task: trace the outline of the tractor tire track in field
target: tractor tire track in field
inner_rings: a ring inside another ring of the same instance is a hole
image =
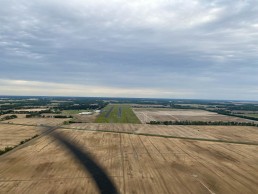
[[[208,164],[204,156],[201,155],[203,154],[198,154],[198,151],[197,154],[197,158],[193,156],[191,151],[182,149],[180,145],[176,144],[175,145],[181,152],[186,154],[189,158],[192,158],[192,161],[195,161],[197,165],[198,164],[208,170],[206,171],[209,172],[210,172],[217,177],[223,177],[223,173],[227,172],[227,174],[231,174],[233,172],[229,172],[233,169],[227,169],[229,170],[223,169],[222,170],[221,165],[211,160],[210,160]],[[234,190],[235,193],[237,193],[237,187],[234,187],[236,186],[231,183],[233,182],[229,182],[229,180],[224,179],[224,182],[229,186],[232,191]],[[237,180],[233,177],[231,175],[231,179],[235,179],[236,182],[238,182],[238,184],[242,184],[244,187],[245,185]],[[215,168],[216,166],[216,170],[210,168],[211,163]],[[213,191],[209,188],[209,192]],[[208,189],[207,187],[206,187],[205,185],[206,189]],[[246,188],[250,189],[247,187],[246,187]],[[213,185],[214,186],[217,184]],[[184,142],[183,144],[185,144]],[[193,145],[195,145],[194,143]]]

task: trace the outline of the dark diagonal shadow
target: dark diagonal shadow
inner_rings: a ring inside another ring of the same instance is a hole
[[[48,134],[53,137],[59,141],[62,145],[66,147],[83,166],[85,171],[89,172],[92,177],[97,185],[98,188],[101,194],[117,194],[119,193],[114,184],[110,179],[107,174],[94,160],[90,155],[90,154],[85,151],[81,149],[75,144],[70,142],[68,138],[61,134],[54,131]]]

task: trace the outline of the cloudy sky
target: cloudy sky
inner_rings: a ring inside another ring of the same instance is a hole
[[[55,0],[2,0],[0,8],[0,95],[34,95],[89,96],[140,97],[185,98],[214,99],[235,99],[258,100],[258,0],[218,0],[214,1],[200,0],[185,1],[181,0],[108,0],[75,0],[71,1]]]

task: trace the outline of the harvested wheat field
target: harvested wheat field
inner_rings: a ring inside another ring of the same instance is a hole
[[[142,127],[144,127],[144,125],[140,124],[135,124],[109,123],[72,123],[74,124],[67,125],[63,125],[64,128],[68,128],[81,130],[98,131],[114,132],[129,133],[133,133],[138,130]]]
[[[56,126],[60,125],[64,123],[64,121],[68,121],[71,119],[67,118],[68,119],[64,118],[65,119],[61,118],[15,118],[17,119],[5,120],[7,121],[2,121],[2,123],[11,123],[16,124],[33,125],[41,125]]]
[[[24,140],[32,137],[37,134],[40,134],[40,128],[36,126],[28,126],[14,125],[4,124],[0,124],[0,150],[6,147],[10,147],[18,145],[20,142]]]
[[[179,137],[193,139],[200,139],[231,141],[242,143],[248,142],[258,144],[258,128],[250,126],[204,126],[186,125],[188,126],[180,125],[171,125],[167,126],[163,125],[153,125],[131,124],[108,124],[86,123],[76,123],[64,126],[62,127],[81,130],[98,131],[114,132],[127,133],[139,134],[148,135],[152,135],[174,137]]]
[[[243,145],[211,142],[182,140],[178,139],[137,135],[131,134],[96,132],[67,129],[58,129],[58,133],[54,132],[28,143],[24,146],[0,157],[0,193],[108,193],[110,190],[122,193],[223,193],[227,194],[234,193],[258,193],[258,147],[251,145]],[[57,134],[62,135],[71,141],[64,146],[64,144],[60,144],[53,134]],[[69,145],[77,145],[80,150],[72,149],[68,150]],[[85,161],[86,154],[91,158],[93,162]],[[75,157],[76,153],[81,153],[79,158]],[[106,175],[106,182],[101,174]],[[91,165],[88,170],[83,167]],[[103,181],[108,184],[103,185]],[[103,188],[102,192],[98,189]],[[99,173],[93,172],[95,170]]]
[[[166,109],[162,110],[163,109],[154,110],[156,109],[144,109],[140,108],[140,109],[135,108],[134,110],[133,108],[134,112],[135,113],[142,123],[147,123],[151,121],[187,121],[185,120],[192,121],[223,121],[244,122],[256,122],[250,120],[231,116],[227,116],[216,113],[203,110],[180,110],[174,109],[176,110],[170,109],[171,110]]]

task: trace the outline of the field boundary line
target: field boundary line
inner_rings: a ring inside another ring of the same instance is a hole
[[[59,126],[38,125],[24,124],[8,123],[4,123],[0,122],[0,124],[13,125],[27,126],[46,127],[51,128],[53,129],[49,131],[51,131],[55,129],[69,129],[85,131],[99,132],[114,133],[118,133],[139,135],[150,136],[168,138],[181,139],[185,140],[200,141],[212,142],[223,143],[235,144],[248,145],[258,146],[258,142],[239,141],[235,141],[219,139],[213,139],[201,138],[185,137],[168,135],[154,134],[141,133],[133,132],[115,131],[107,130],[103,130],[85,129],[78,129],[69,127]],[[12,152],[28,143],[33,141],[42,137],[47,132],[44,132],[41,134],[36,138],[20,146],[18,146],[9,152],[8,153]],[[8,154],[6,153],[7,154],[2,154],[4,155]]]
[[[200,180],[198,179],[199,182],[212,194],[217,194],[215,193],[207,186]]]
[[[120,140],[120,153],[122,158],[122,162],[123,174],[123,192],[126,193],[125,190],[125,170],[124,159],[124,155],[122,149],[122,139],[121,134],[119,134]]]
[[[69,130],[69,129],[85,131],[98,132],[114,133],[123,134],[130,134],[137,135],[150,136],[159,137],[168,138],[179,139],[195,141],[203,141],[210,142],[225,143],[234,144],[251,145],[258,146],[258,142],[254,142],[240,141],[235,141],[219,139],[212,139],[200,138],[186,137],[174,136],[170,135],[152,134],[143,133],[131,132],[118,131],[104,130],[85,129],[80,129],[65,127],[58,127],[61,129],[65,129]]]
[[[258,146],[258,142],[253,142],[237,141],[224,140],[218,139],[211,139],[199,138],[185,137],[175,136],[167,135],[169,136],[164,135],[154,134],[136,133],[135,134],[139,135],[152,136],[168,138],[181,139],[187,140],[200,141],[205,141],[221,143],[225,143],[238,144],[253,145]]]

